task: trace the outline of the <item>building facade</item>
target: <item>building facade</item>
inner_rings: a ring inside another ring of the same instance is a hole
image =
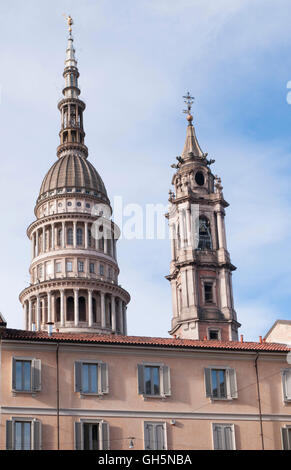
[[[276,337],[276,343],[270,337],[258,342],[244,342],[238,335],[239,324],[235,311],[232,290],[232,273],[235,269],[227,249],[224,220],[227,203],[224,198],[220,179],[211,172],[212,161],[202,151],[197,141],[191,111],[192,97],[186,94],[188,127],[182,156],[178,157],[173,178],[174,192],[170,191],[168,220],[171,236],[171,259],[169,279],[172,291],[173,313],[170,337],[164,338],[127,336],[126,307],[131,297],[118,283],[119,269],[116,250],[118,229],[111,220],[112,211],[104,183],[88,158],[83,121],[84,103],[79,97],[78,79],[79,75],[71,30],[72,21],[69,16],[69,34],[64,73],[65,85],[62,99],[58,105],[61,115],[60,145],[57,150],[57,159],[43,180],[35,208],[36,219],[26,230],[31,243],[30,285],[21,292],[20,299],[25,315],[26,330],[9,329],[0,313],[0,450],[118,450],[133,449],[154,450],[291,449],[291,384],[290,347]]]

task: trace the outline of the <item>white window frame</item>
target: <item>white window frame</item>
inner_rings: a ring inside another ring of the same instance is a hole
[[[167,450],[167,424],[166,422],[156,421],[144,421],[143,424],[143,434],[144,450]],[[155,431],[155,444],[154,449],[147,449],[146,446],[146,427],[147,425],[151,425],[154,427]],[[156,428],[157,426],[161,426],[164,428],[163,429],[164,449],[157,449],[156,447],[157,442],[156,433]]]
[[[216,449],[215,446],[215,439],[214,434],[215,430],[215,426],[222,427],[220,428],[230,427],[231,429],[232,445],[232,449],[228,449],[231,450],[236,450],[235,430],[235,425],[231,423],[212,423],[212,444],[213,450],[226,450],[225,447],[222,449]],[[223,438],[224,440],[224,436],[223,434]]]

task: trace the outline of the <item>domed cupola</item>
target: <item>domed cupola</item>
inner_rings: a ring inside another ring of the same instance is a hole
[[[64,73],[65,85],[63,92],[64,97],[58,104],[61,116],[60,144],[57,149],[57,160],[48,171],[41,186],[35,209],[36,220],[28,227],[27,233],[31,244],[30,285],[21,292],[20,297],[25,313],[26,329],[45,330],[50,323],[55,331],[69,331],[73,333],[90,332],[105,334],[127,334],[126,307],[131,297],[118,283],[119,268],[117,261],[116,246],[118,230],[111,219],[112,211],[104,183],[95,168],[88,160],[88,150],[84,142],[83,113],[86,104],[79,99],[80,90],[77,83],[79,75],[71,31],[72,19],[68,17],[69,33]]]

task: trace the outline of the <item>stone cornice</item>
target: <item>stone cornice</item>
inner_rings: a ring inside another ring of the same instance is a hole
[[[36,284],[31,285],[23,290],[20,294],[19,297],[20,302],[22,303],[27,295],[45,294],[49,291],[65,289],[75,289],[73,288],[85,289],[102,290],[107,293],[115,293],[124,299],[127,304],[130,300],[130,296],[128,292],[120,286],[110,282],[99,279],[77,278],[59,278],[40,282]]]
[[[100,217],[95,215],[94,216],[88,213],[82,212],[61,212],[63,213],[52,214],[38,219],[31,223],[27,229],[27,236],[30,238],[31,233],[37,228],[42,226],[46,224],[50,224],[54,222],[68,221],[72,221],[78,219],[76,220],[82,222],[84,221],[93,222]]]

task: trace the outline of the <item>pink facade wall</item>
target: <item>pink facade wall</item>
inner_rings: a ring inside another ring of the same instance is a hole
[[[60,449],[74,449],[74,422],[80,418],[103,419],[110,424],[110,449],[128,449],[129,436],[135,437],[135,449],[144,449],[143,426],[144,421],[161,421],[166,423],[168,449],[213,449],[211,423],[231,423],[235,425],[236,449],[261,449],[260,427],[258,417],[257,384],[254,363],[256,353],[225,351],[210,351],[165,349],[140,347],[64,344],[59,347],[60,432]],[[57,420],[56,345],[35,343],[27,344],[8,341],[1,344],[1,400],[0,449],[5,449],[6,445],[5,428],[7,419],[18,416],[36,417],[42,422],[42,449],[57,449]],[[281,370],[288,367],[285,353],[261,353],[258,361],[260,389],[262,400],[263,427],[265,439],[265,449],[281,449],[281,427],[287,424],[291,426],[291,403],[284,403],[282,388]],[[99,398],[95,396],[82,396],[74,391],[74,362],[78,360],[91,360],[103,360],[109,367],[109,394]],[[138,394],[137,363],[152,362],[163,363],[170,367],[171,379],[171,396],[166,398],[144,398]],[[12,377],[12,360],[15,356],[42,359],[42,390],[34,395],[22,393],[13,394],[11,389]],[[230,367],[236,369],[238,399],[213,401],[205,396],[204,368],[209,366]],[[171,424],[171,418],[175,418],[175,425]]]

